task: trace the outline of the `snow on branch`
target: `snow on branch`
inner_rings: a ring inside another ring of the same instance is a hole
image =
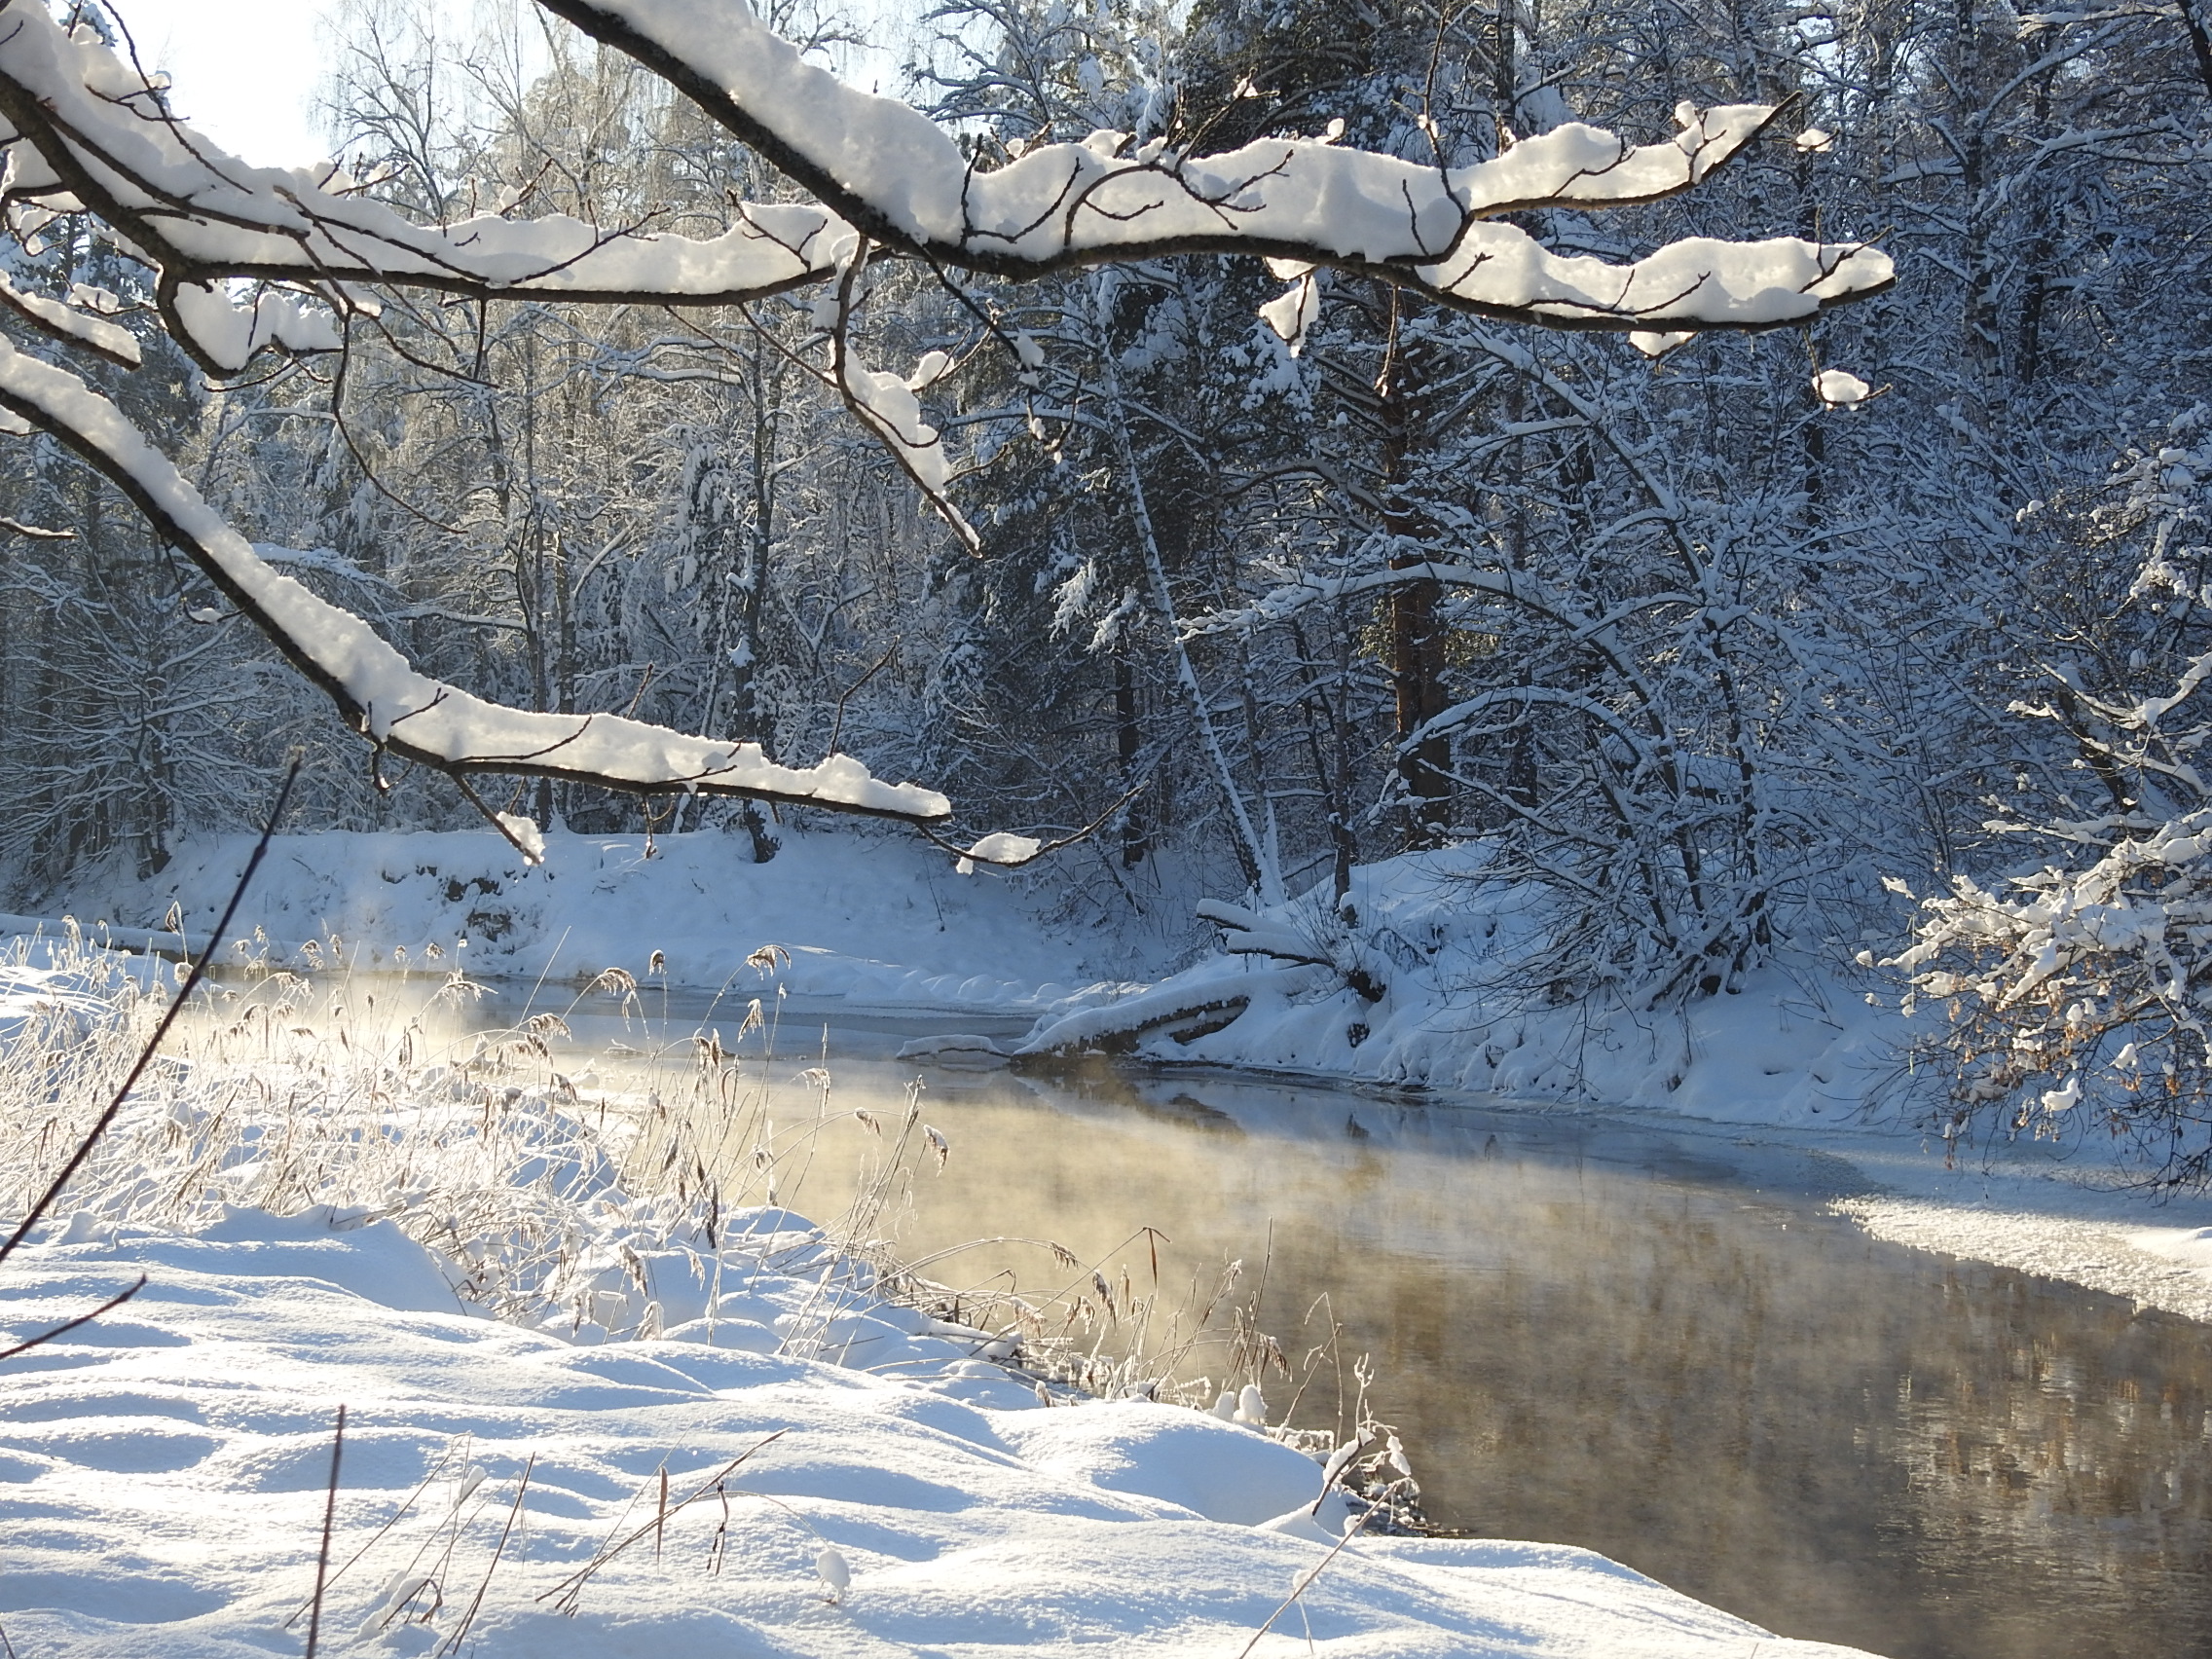
[[[298,669],[331,696],[347,719],[377,747],[454,776],[486,773],[548,777],[639,793],[680,791],[737,794],[928,824],[950,816],[944,795],[913,784],[886,784],[850,756],[832,756],[813,767],[792,768],[767,760],[757,744],[716,741],[615,716],[532,713],[494,703],[420,674],[365,622],[278,571],[216,513],[116,406],[64,370],[22,353],[0,337],[0,408],[57,438],[128,495],[164,537],[185,551],[219,589],[265,631]]]
[[[1654,201],[1689,188],[1751,142],[1779,113],[1777,106],[1678,107],[1673,137],[1644,147],[1574,123],[1468,167],[1440,167],[1341,147],[1325,139],[1265,139],[1216,157],[1187,157],[1157,140],[1135,147],[1119,131],[1031,149],[1005,166],[985,172],[939,126],[906,104],[848,88],[774,33],[740,0],[539,0],[542,7],[651,68],[873,240],[946,264],[1015,278],[1077,266],[1191,252],[1246,253],[1380,276],[1465,311],[1565,327],[1768,327],[1886,287],[1894,276],[1887,255],[1862,243],[1681,241],[1631,266],[1556,255],[1497,215],[1547,207],[1581,209]]]
[[[85,29],[67,33],[37,0],[0,4],[0,113],[12,127],[7,200],[91,208],[175,279],[248,276],[312,283],[411,283],[475,294],[534,294],[580,301],[723,304],[827,279],[852,258],[856,237],[951,268],[1021,279],[1080,266],[1198,252],[1251,254],[1379,276],[1466,312],[1555,327],[1640,330],[1775,326],[1884,288],[1894,279],[1889,257],[1869,244],[1683,240],[1628,265],[1556,254],[1499,215],[1548,207],[1585,209],[1656,200],[1695,186],[1776,119],[1774,106],[1680,107],[1674,135],[1644,146],[1573,123],[1466,167],[1428,166],[1312,139],[1265,139],[1225,154],[1197,158],[1113,131],[1037,148],[986,172],[930,119],[904,103],[846,87],[763,24],[741,0],[541,0],[542,6],[654,71],[819,199],[817,203],[733,203],[729,229],[707,240],[553,215],[519,220],[487,213],[445,226],[419,225],[367,197],[336,169],[248,167],[169,116],[164,97]]]
[[[589,302],[716,303],[762,297],[828,276],[850,251],[853,237],[830,212],[808,204],[738,204],[724,233],[703,240],[634,226],[604,227],[557,214],[523,220],[485,213],[445,226],[418,224],[371,198],[336,167],[260,168],[232,158],[168,114],[165,97],[85,27],[66,32],[37,0],[0,4],[0,117],[5,117],[8,165],[0,189],[8,203],[92,211],[165,273],[164,316],[190,347],[199,332],[181,323],[169,296],[179,282],[244,276],[315,285],[404,283],[470,294],[533,294]]]
[[[261,293],[250,307],[240,305],[216,284],[177,283],[165,294],[165,310],[196,356],[225,373],[240,373],[264,345],[276,345],[294,354],[341,350],[344,342],[328,311],[308,308],[289,294],[275,292]]]
[[[0,272],[0,307],[55,338],[86,347],[120,366],[133,369],[142,365],[138,342],[128,330],[102,316],[18,287],[4,272]]]

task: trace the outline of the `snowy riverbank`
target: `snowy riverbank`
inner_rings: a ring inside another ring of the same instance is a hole
[[[790,951],[774,977],[795,996],[1035,1017],[1032,1051],[1111,1046],[1144,1058],[1633,1112],[1661,1111],[1728,1134],[1785,1134],[1844,1160],[1858,1171],[1843,1205],[1877,1235],[2067,1278],[2196,1318],[2212,1318],[2212,1201],[2154,1202],[2107,1185],[2104,1148],[2007,1144],[1950,1149],[1905,1125],[1913,1082],[1898,1057],[1906,1027],[1891,1001],[1835,965],[1761,969],[1735,990],[1655,1016],[1471,990],[1524,943],[1531,920],[1481,881],[1467,851],[1404,857],[1355,870],[1351,921],[1310,896],[1247,918],[1222,908],[1228,944],[1167,974],[1161,942],[1065,923],[1040,879],[955,874],[941,855],[906,836],[790,832],[775,862],[754,865],[741,838],[713,833],[644,839],[551,834],[546,866],[533,870],[494,833],[279,836],[237,932],[289,948],[337,935],[346,960],[383,970],[440,948],[477,974],[564,978],[613,965],[645,977],[658,951],[670,981],[699,987],[765,982],[746,961],[763,943]],[[155,930],[175,903],[189,925],[209,926],[251,842],[238,836],[190,841],[158,878],[98,883],[60,897],[76,914]]]
[[[787,829],[773,862],[755,864],[745,838],[713,831],[658,837],[546,834],[544,863],[535,866],[493,831],[278,835],[234,927],[234,941],[298,964],[302,945],[315,940],[318,960],[371,971],[461,965],[473,976],[562,979],[613,967],[683,986],[714,989],[735,978],[758,985],[747,959],[765,945],[789,951],[776,976],[791,993],[893,1005],[1036,1011],[1096,979],[1130,955],[1126,942],[1093,928],[1072,938],[1037,885],[987,868],[963,877],[944,854],[904,832],[855,830],[808,833]],[[126,946],[142,947],[176,907],[196,941],[214,924],[254,844],[249,834],[188,838],[163,872],[143,879],[92,872],[40,907],[116,926]]]
[[[1895,988],[1836,963],[1764,967],[1725,993],[1654,1014],[1481,990],[1509,977],[1533,926],[1514,894],[1482,885],[1479,853],[1457,849],[1396,859],[1355,870],[1347,916],[1315,893],[1256,913],[1216,906],[1225,948],[1150,986],[1094,986],[1049,1009],[1023,1049],[1038,1055],[1103,1048],[1159,1062],[1193,1063],[1583,1108],[1602,1116],[1664,1113],[1691,1131],[1773,1139],[1839,1161],[1837,1207],[1876,1236],[2072,1281],[2188,1317],[2212,1322],[2212,1196],[2153,1198],[2131,1186],[2110,1144],[2085,1138],[2081,1124],[2045,1124],[2046,1133],[1949,1144],[1920,1124],[1940,1115],[1941,1093],[1911,1074],[1904,1053],[1915,1028],[1898,1012]]]
[[[5,1272],[4,1330],[18,1336],[99,1301],[144,1271],[152,1282],[126,1310],[8,1365],[0,1390],[0,1612],[17,1651],[75,1659],[246,1659],[298,1640],[313,1588],[336,1407],[348,1407],[323,1628],[325,1651],[392,1654],[512,1655],[674,1656],[731,1647],[761,1656],[928,1653],[1302,1654],[1311,1641],[1346,1655],[1552,1656],[1845,1655],[1849,1649],[1775,1639],[1591,1554],[1559,1546],[1360,1535],[1339,1549],[1346,1504],[1322,1504],[1320,1466],[1256,1430],[1149,1400],[1042,1402],[908,1309],[877,1303],[802,1224],[761,1213],[720,1261],[719,1298],[702,1273],[655,1257],[655,1289],[701,1314],[653,1339],[592,1346],[465,1314],[432,1257],[387,1223],[333,1234],[316,1213],[288,1222],[239,1211],[197,1238],[86,1227],[18,1257]],[[1256,1647],[1246,1646],[1301,1583],[1304,1591]]]
[[[1400,857],[1356,868],[1344,905],[1331,904],[1325,887],[1256,912],[1211,903],[1223,947],[1157,984],[1093,986],[1051,1008],[1026,1046],[1035,1053],[1100,1046],[1160,1060],[1217,1063],[1424,1088],[1601,1102],[1742,1123],[1818,1125],[1849,1117],[1902,1080],[1897,1046],[1905,1028],[1892,1008],[1867,1004],[1866,986],[1847,984],[1833,963],[1755,970],[1728,992],[1654,1013],[1591,1000],[1558,1001],[1526,979],[1544,926],[1527,891],[1485,882],[1481,849],[1471,847]]]
[[[463,964],[472,975],[561,979],[612,967],[700,989],[762,981],[748,960],[768,944],[790,952],[774,977],[791,993],[870,1004],[1031,1014],[1034,1050],[1106,1044],[1149,1056],[1435,1088],[1596,1101],[1749,1123],[1819,1124],[1849,1116],[1894,1079],[1899,1019],[1831,972],[1758,971],[1734,992],[1694,1003],[1686,1013],[1643,1015],[1479,988],[1509,969],[1536,924],[1512,896],[1484,887],[1476,850],[1410,855],[1356,869],[1348,919],[1312,893],[1251,917],[1212,904],[1227,928],[1135,930],[1069,920],[1047,876],[959,875],[944,855],[908,835],[849,830],[787,833],[772,863],[754,864],[745,838],[714,832],[646,839],[550,833],[538,867],[490,830],[402,834],[332,833],[277,836],[233,931],[238,942],[298,963],[303,945],[357,969]],[[127,947],[155,945],[173,906],[190,933],[211,927],[253,843],[249,835],[190,838],[161,874],[140,879],[92,874],[43,907],[107,923]],[[1195,935],[1226,939],[1175,973],[1175,949]]]

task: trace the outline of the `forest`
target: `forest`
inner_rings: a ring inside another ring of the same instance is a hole
[[[580,304],[465,284],[363,290],[251,271],[213,351],[163,326],[161,262],[18,157],[7,186],[13,310],[77,295],[144,355],[128,373],[74,337],[66,351],[275,567],[363,617],[427,673],[522,711],[623,713],[807,767],[835,753],[949,794],[964,824],[1081,840],[1052,862],[1085,904],[1138,913],[1210,895],[1272,903],[1413,847],[1479,843],[1490,878],[1540,892],[1548,923],[1498,994],[1658,1006],[1715,995],[1778,952],[1840,962],[1863,949],[1966,1001],[1968,1097],[2036,1098],[2142,1029],[2137,1054],[2202,1079],[2194,706],[2203,637],[2207,33],[2194,4],[2027,15],[1982,5],[1168,6],[945,5],[909,23],[908,95],[979,169],[1059,143],[1144,158],[1300,136],[1452,170],[1580,123],[1648,143],[1695,110],[1755,104],[1780,111],[1692,188],[1598,211],[1563,199],[1502,215],[1563,257],[1618,261],[1674,240],[1795,237],[1888,257],[1895,282],[1776,326],[1630,333],[1463,307],[1382,269],[1170,252],[1014,271],[887,248],[856,279],[720,304]],[[36,434],[0,449],[11,524],[0,594],[0,868],[18,909],[100,860],[145,875],[191,830],[237,826],[288,749],[311,754],[302,828],[454,828],[478,820],[467,782],[379,756],[94,466]],[[602,235],[721,233],[732,203],[802,200],[792,178],[639,58],[548,17],[476,27],[383,0],[343,11],[321,105],[348,201],[372,201],[417,226],[567,215]],[[758,798],[622,793],[546,776],[488,786],[492,807],[587,830],[724,829],[772,861],[779,832]],[[795,11],[767,24],[818,54],[854,38],[850,21]],[[866,361],[918,365],[880,413],[851,391]],[[2050,916],[2118,905],[2132,921],[2076,938]]]

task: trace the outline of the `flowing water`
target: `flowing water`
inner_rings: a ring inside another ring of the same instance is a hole
[[[1056,1239],[1084,1262],[1149,1283],[1153,1243],[1130,1233],[1158,1228],[1163,1278],[1207,1279],[1228,1257],[1246,1263],[1241,1292],[1297,1365],[1320,1345],[1293,1420],[1335,1427],[1353,1358],[1372,1355],[1374,1411],[1404,1436],[1432,1520],[1469,1533],[1582,1544],[1783,1634],[1847,1643],[1901,1659],[2180,1659],[2212,1649],[2212,1329],[2061,1282],[1874,1241],[1824,1206],[1855,1186],[1850,1166],[1828,1156],[1599,1115],[1386,1099],[1304,1083],[1100,1069],[1049,1079],[894,1060],[900,1039],[934,1028],[1012,1035],[1014,1024],[785,1010],[777,1061],[754,1068],[787,1091],[786,1113],[811,1116],[820,1097],[795,1076],[828,1052],[832,1108],[899,1111],[918,1077],[925,1119],[949,1139],[949,1160],[915,1175],[897,1238],[910,1258],[1000,1234]],[[1036,1247],[1000,1244],[944,1256],[929,1270],[940,1281],[1058,1289],[1070,1272]],[[841,1209],[869,1141],[843,1123],[813,1141],[802,1186],[782,1199],[819,1217]],[[577,1011],[574,1046],[590,1051],[623,1032],[611,1016]],[[673,1007],[666,1030],[686,1035],[702,1010]]]

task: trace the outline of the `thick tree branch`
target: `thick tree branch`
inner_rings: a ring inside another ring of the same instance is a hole
[[[827,279],[850,257],[855,237],[944,266],[1022,280],[1091,265],[1198,253],[1248,254],[1371,276],[1476,314],[1565,329],[1769,328],[1879,290],[1893,279],[1888,257],[1866,244],[1685,240],[1630,265],[1555,254],[1502,216],[1543,207],[1590,208],[1654,201],[1692,187],[1749,145],[1781,112],[1769,105],[1682,108],[1673,137],[1645,147],[1571,124],[1464,168],[1439,168],[1314,140],[1268,139],[1217,157],[1189,158],[1151,143],[1128,155],[1121,133],[1037,148],[997,171],[980,172],[939,127],[907,105],[844,87],[731,0],[541,0],[547,9],[650,68],[819,199],[820,203],[737,203],[729,230],[709,240],[593,225],[560,215],[519,220],[485,214],[446,227],[417,226],[326,170],[254,168],[215,151],[167,115],[138,75],[94,42],[70,40],[34,0],[0,4],[0,111],[20,137],[8,186],[11,201],[77,201],[117,228],[177,281],[233,276],[314,283],[412,284],[481,296],[541,295],[587,303],[730,304]]]
[[[418,673],[361,618],[323,600],[269,564],[205,502],[170,462],[109,402],[66,371],[24,354],[0,338],[0,407],[54,436],[129,497],[163,539],[183,550],[225,597],[259,626],[298,670],[331,698],[348,721],[378,747],[447,774],[494,773],[550,778],[641,794],[682,792],[738,795],[926,824],[950,816],[943,795],[912,784],[886,785],[850,756],[832,756],[808,769],[786,767],[766,759],[757,744],[711,740],[609,714],[571,715],[533,713],[493,703]]]

